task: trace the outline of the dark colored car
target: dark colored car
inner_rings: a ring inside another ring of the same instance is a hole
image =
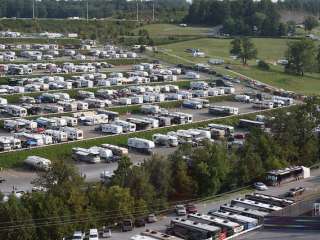
[[[186,208],[188,215],[189,213],[192,214],[197,213],[197,209],[195,205],[193,204],[189,204],[191,203],[187,204],[186,203]]]
[[[130,219],[125,219],[124,221],[123,219],[122,226],[122,231],[124,232],[128,231],[132,231],[134,227],[133,225],[133,221]]]
[[[144,218],[137,218],[135,221],[135,227],[145,227],[146,223]]]
[[[2,183],[6,181],[4,178],[0,177],[0,183]]]
[[[305,192],[306,189],[303,187],[298,187],[290,189],[288,193],[287,192],[287,197],[295,197],[301,195]]]

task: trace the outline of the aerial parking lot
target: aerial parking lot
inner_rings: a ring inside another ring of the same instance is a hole
[[[248,67],[235,62],[243,55],[229,57],[230,40],[228,34],[219,38],[199,38],[199,34],[218,35],[218,28],[189,27],[187,23],[173,24],[149,24],[145,22],[120,20],[107,22],[85,21],[73,16],[69,25],[64,26],[64,34],[46,32],[28,34],[11,31],[0,31],[0,212],[9,219],[0,223],[0,239],[25,234],[24,225],[42,239],[52,238],[42,228],[44,222],[54,233],[55,239],[104,240],[179,240],[192,238],[192,240],[241,239],[289,239],[291,233],[284,231],[280,233],[261,228],[271,216],[282,213],[316,191],[320,173],[314,164],[319,150],[316,144],[320,130],[312,99],[306,105],[301,95],[271,86],[234,71],[234,67],[244,69]],[[270,55],[282,56],[283,40],[271,40],[267,43],[281,42],[281,46],[267,53],[265,48],[260,56]],[[35,29],[48,20],[34,18],[32,25]],[[94,13],[94,5],[87,1],[88,16]],[[253,62],[259,63],[254,57],[246,62],[250,70]],[[254,37],[252,45],[265,41]],[[53,21],[39,29],[51,28]],[[12,215],[12,206],[17,213]],[[293,233],[298,240],[300,234]],[[287,135],[291,142],[282,137]],[[89,36],[97,40],[85,39]],[[200,43],[210,43],[207,47]],[[191,31],[192,35],[183,35]],[[40,219],[49,219],[42,223]],[[18,201],[10,201],[11,197]]]

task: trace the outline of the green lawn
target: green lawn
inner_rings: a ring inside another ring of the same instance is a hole
[[[281,66],[272,66],[270,71],[263,71],[258,69],[254,60],[250,62],[250,66],[245,67],[241,65],[239,61],[231,60],[229,52],[231,39],[216,39],[204,38],[199,40],[188,41],[160,46],[159,49],[163,52],[156,55],[165,61],[176,63],[180,61],[183,63],[182,59],[186,62],[200,63],[198,62],[206,63],[209,58],[223,58],[226,63],[230,64],[234,71],[255,79],[280,88],[305,94],[320,94],[320,74],[316,73],[307,73],[304,77],[286,74]],[[284,56],[287,46],[288,39],[255,38],[253,40],[258,50],[258,58],[273,63]],[[185,52],[185,48],[198,48],[207,54],[207,58],[193,58],[190,53]],[[230,74],[222,67],[215,67],[216,71],[226,74]]]
[[[271,85],[287,90],[294,91],[298,93],[307,94],[320,94],[320,73],[308,73],[303,76],[291,75],[284,73],[283,69],[279,67],[272,66],[270,71],[263,71],[254,66],[250,67],[246,67],[239,65],[232,67],[235,71],[247,76],[258,80]]]
[[[151,37],[163,36],[182,35],[188,35],[193,36],[206,35],[210,32],[210,28],[206,27],[180,27],[179,25],[171,24],[149,24],[136,29],[133,32],[138,35],[139,30],[142,29],[146,29],[149,33]]]
[[[192,61],[201,62],[207,62],[207,58],[193,58],[190,53],[185,52],[185,49],[190,48],[199,48],[200,50],[205,52],[208,58],[218,58],[222,58],[226,60],[231,61],[230,56],[230,39],[220,39],[208,38],[199,39],[166,45],[162,45],[161,48],[166,49],[170,53],[175,54],[188,59]],[[253,41],[258,50],[258,58],[263,59],[270,62],[273,62],[283,57],[285,53],[287,46],[288,39],[282,39],[260,38],[253,38]]]

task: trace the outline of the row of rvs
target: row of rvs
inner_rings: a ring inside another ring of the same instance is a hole
[[[103,144],[100,146],[95,146],[87,149],[85,148],[81,148],[77,147],[72,149],[72,158],[76,161],[80,161],[89,163],[93,163],[108,162],[115,161],[124,156],[128,155],[128,149],[114,145],[108,144]]]

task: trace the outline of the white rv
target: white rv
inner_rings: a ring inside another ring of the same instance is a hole
[[[120,156],[127,156],[128,154],[128,149],[126,148],[120,147],[115,145],[107,144],[102,144],[101,147],[109,149],[113,152],[114,155],[122,157]]]
[[[66,127],[62,128],[62,131],[66,133],[67,133],[68,139],[71,140],[79,140],[83,139],[84,135],[83,137],[83,131],[79,129],[70,127]]]
[[[4,108],[7,113],[12,116],[17,117],[26,117],[27,115],[27,109],[24,108],[19,106],[13,105],[6,105],[5,108]]]
[[[81,148],[73,148],[72,151],[72,158],[77,161],[82,161],[90,163],[100,163],[101,161],[100,156],[100,152],[96,150],[93,149],[93,150]]]
[[[121,134],[123,131],[123,127],[115,124],[102,124],[101,126],[101,130],[103,133],[112,134]]]
[[[153,141],[148,140],[140,138],[129,138],[128,141],[128,147],[134,149],[138,150],[138,151],[150,153],[155,147],[155,145]]]
[[[123,132],[135,132],[136,130],[136,125],[133,123],[132,123],[125,121],[121,120],[117,120],[112,123],[119,126],[122,126],[123,130]]]
[[[28,156],[24,161],[24,163],[28,166],[37,170],[39,170],[46,171],[50,169],[51,161],[47,159],[41,157],[35,156]]]
[[[44,132],[45,135],[51,136],[54,142],[66,142],[68,141],[68,137],[67,133],[66,133],[62,131],[55,130],[51,130],[49,129]]]
[[[178,146],[178,138],[175,136],[166,135],[162,134],[154,134],[152,138],[155,144],[163,146],[169,146],[174,147]]]

